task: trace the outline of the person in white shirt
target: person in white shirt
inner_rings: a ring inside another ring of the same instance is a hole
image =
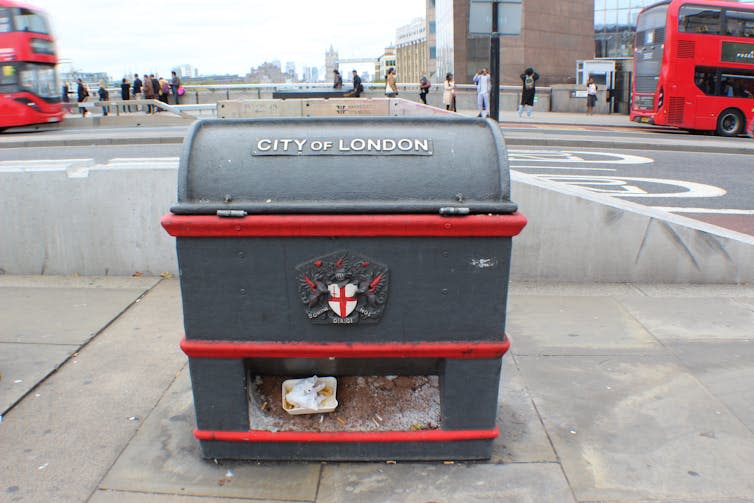
[[[474,76],[473,80],[477,87],[477,101],[479,112],[478,117],[489,117],[489,104],[490,82],[490,75],[487,68],[483,68]]]
[[[593,78],[589,77],[587,84],[587,115],[593,115],[595,106],[597,101],[597,86]]]

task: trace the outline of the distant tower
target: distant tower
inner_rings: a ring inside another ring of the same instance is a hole
[[[332,73],[334,69],[339,69],[338,60],[339,59],[338,52],[333,49],[332,44],[327,52],[326,50],[325,58],[326,79],[332,77]]]

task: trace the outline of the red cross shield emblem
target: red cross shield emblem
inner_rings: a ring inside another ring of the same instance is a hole
[[[357,284],[349,283],[342,286],[335,284],[329,284],[328,289],[330,296],[328,300],[329,307],[341,318],[345,318],[352,313],[358,304],[358,300],[356,294],[358,288]]]

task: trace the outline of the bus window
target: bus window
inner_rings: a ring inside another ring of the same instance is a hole
[[[51,34],[45,16],[41,13],[32,11],[24,8],[17,8],[15,14],[14,19],[17,31],[21,31],[45,34]]]
[[[667,12],[667,5],[663,5],[646,10],[638,19],[636,27],[636,43],[638,48],[664,43],[665,33],[665,27]]]
[[[754,38],[754,12],[746,11],[728,10],[726,13],[726,35],[738,37],[750,37]]]
[[[47,100],[59,97],[57,76],[54,65],[26,63],[19,73],[20,86]]]
[[[720,34],[721,16],[721,11],[717,8],[711,8],[688,5],[684,5],[680,7],[679,16],[679,21],[678,32],[714,34]]]
[[[12,30],[11,25],[11,18],[9,10],[6,8],[0,7],[0,33],[9,32]]]
[[[694,80],[696,87],[706,95],[754,99],[754,70],[737,69],[727,68],[696,67],[695,70]]]
[[[0,86],[14,85],[17,84],[16,67],[12,64],[9,63],[7,64],[0,65]]]

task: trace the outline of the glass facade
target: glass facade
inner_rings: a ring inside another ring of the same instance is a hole
[[[633,49],[636,20],[641,9],[656,2],[656,0],[595,0],[594,8],[595,46],[595,56],[599,58],[603,57],[608,58],[633,57]]]
[[[446,73],[454,73],[454,49],[453,10],[453,0],[435,0],[435,12],[436,42],[434,55],[436,60],[436,71],[434,80],[437,82],[444,80]],[[432,59],[432,47],[430,47],[430,59]]]
[[[634,36],[637,17],[642,8],[657,3],[657,0],[594,0],[595,58],[609,58],[632,57],[634,48]],[[740,3],[754,3],[754,0],[747,0]]]

